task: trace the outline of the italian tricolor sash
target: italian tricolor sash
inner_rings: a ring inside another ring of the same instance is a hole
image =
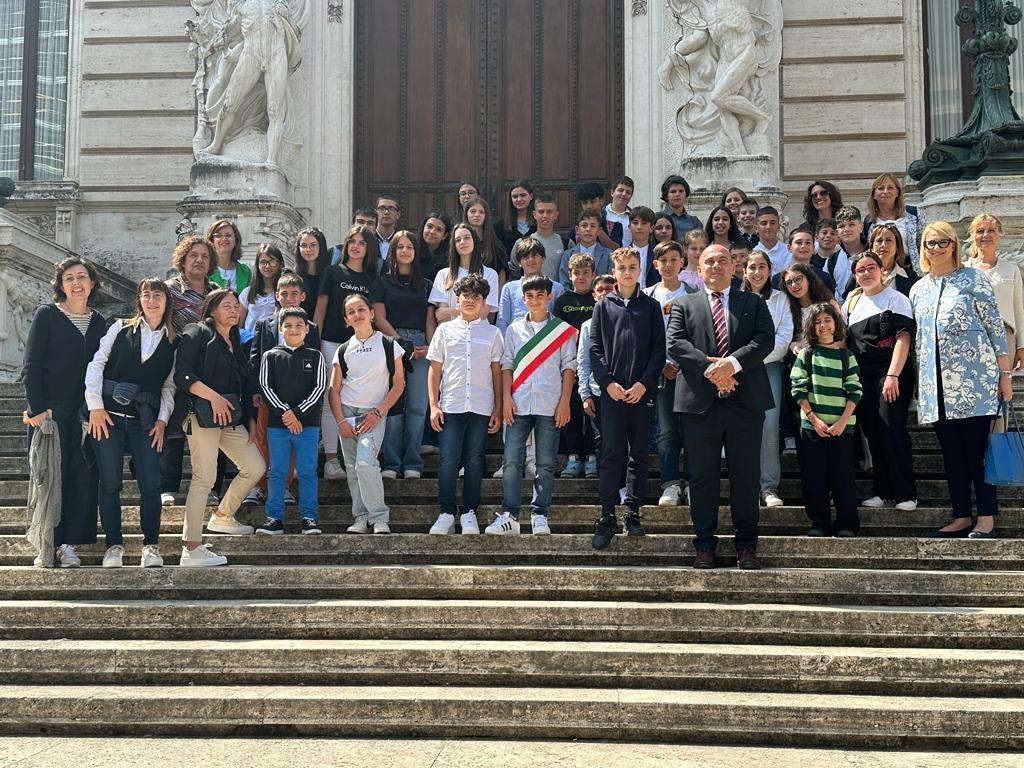
[[[513,380],[511,387],[513,392],[552,354],[560,347],[562,343],[573,336],[577,332],[574,327],[562,320],[553,317],[536,334],[523,345],[514,358]]]

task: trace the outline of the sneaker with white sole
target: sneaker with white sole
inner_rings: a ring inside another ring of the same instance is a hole
[[[861,506],[871,508],[881,508],[886,506],[887,502],[877,495],[864,500],[861,504]],[[916,508],[916,501],[915,506]]]
[[[625,504],[626,500],[627,492],[627,488],[622,486],[619,490],[619,496],[621,504]]]
[[[462,535],[480,535],[480,530],[478,520],[475,510],[469,510],[460,515],[460,526]]]
[[[438,452],[438,446],[428,445],[425,444],[420,446],[420,452],[421,456],[432,455],[436,455]]]
[[[371,531],[370,525],[365,517],[356,521],[346,529],[348,533],[359,534],[365,534]]]
[[[242,506],[260,506],[264,504],[266,500],[266,496],[263,490],[257,486],[254,486],[249,492],[242,501]]]
[[[268,517],[264,523],[258,528],[255,530],[257,535],[284,535],[284,525],[282,520]]]
[[[512,517],[509,512],[503,512],[496,516],[493,522],[485,528],[484,533],[488,535],[495,535],[499,536],[516,535],[520,535],[520,525],[519,521]]]
[[[346,479],[346,473],[339,460],[336,458],[325,462],[324,467],[324,479],[331,480],[339,480]]]
[[[322,532],[316,519],[311,518],[301,518],[301,531],[303,535],[320,535]]]
[[[391,533],[391,529],[387,521],[377,521],[372,524],[372,529],[374,534],[382,535],[386,535]]]
[[[769,508],[784,506],[784,503],[775,490],[770,489],[763,492],[764,505]]]
[[[796,439],[792,437],[786,437],[784,440],[784,445],[782,455],[797,455]]]
[[[916,499],[899,502],[895,504],[895,509],[902,511],[912,511],[917,508],[918,502]]]
[[[57,567],[66,568],[76,568],[81,566],[81,561],[71,545],[65,544],[56,549],[55,560]]]
[[[531,530],[534,535],[551,535],[551,530],[549,526],[547,516],[545,515],[535,513],[531,515]]]
[[[422,475],[421,471],[415,470],[405,470],[403,474],[403,478],[407,480],[412,479],[421,479]]]
[[[502,465],[493,473],[492,477],[498,479],[503,478],[504,470],[504,465]],[[460,472],[460,476],[462,476],[461,474]]]
[[[385,479],[397,479],[398,474],[396,470],[387,469],[380,472],[381,477]]]
[[[440,513],[434,523],[429,530],[429,534],[434,535],[449,535],[455,533],[455,516],[450,513]]]
[[[143,545],[140,561],[140,566],[144,568],[162,567],[164,562],[157,545]]]
[[[664,489],[658,501],[658,506],[675,506],[679,505],[681,494],[681,490],[679,485],[673,484]]]
[[[123,566],[123,561],[124,549],[122,545],[111,545],[106,551],[102,561],[102,567],[107,568],[119,568]]]
[[[161,506],[173,506],[175,503],[175,497],[173,493],[166,492],[161,494],[160,498],[161,500]]]
[[[226,565],[228,561],[226,557],[214,553],[210,548],[211,544],[202,544],[191,551],[183,546],[179,564],[180,567],[209,567]]]
[[[255,530],[253,526],[242,524],[232,515],[222,515],[212,514],[206,527],[211,532],[233,535],[248,535],[253,534]]]

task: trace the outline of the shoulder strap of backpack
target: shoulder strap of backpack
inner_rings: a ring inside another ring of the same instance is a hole
[[[388,390],[390,390],[393,384],[395,370],[394,353],[394,342],[392,338],[382,334],[383,345],[388,373]]]
[[[350,340],[341,345],[338,350],[338,359],[342,374],[342,379],[347,378],[348,368],[346,357],[346,353],[349,347],[351,341],[351,337]]]

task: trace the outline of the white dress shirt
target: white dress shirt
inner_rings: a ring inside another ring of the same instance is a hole
[[[729,305],[730,287],[728,284],[723,290],[718,292],[721,294],[721,301],[726,321],[726,333],[728,339],[729,331],[729,325],[728,321],[729,315]],[[743,369],[736,356],[730,355],[724,359],[726,359],[733,365],[734,373],[738,373]],[[714,298],[712,295],[713,291],[705,285],[704,291],[709,303],[709,308],[712,312],[713,318],[713,306]]]
[[[428,349],[427,360],[443,364],[438,407],[445,413],[472,413],[490,416],[494,409],[494,383],[491,371],[491,363],[500,362],[503,350],[501,332],[483,318],[468,322],[457,316],[450,321],[438,325]]]
[[[96,353],[87,367],[85,382],[85,400],[89,410],[105,409],[102,394],[105,367],[117,336],[124,326],[125,320],[116,319],[102,339]],[[153,331],[144,319],[140,321],[141,333],[141,362],[148,360],[154,353],[166,332],[162,326],[159,331]],[[174,365],[161,387],[158,420],[167,423],[173,409],[175,387],[173,381]]]

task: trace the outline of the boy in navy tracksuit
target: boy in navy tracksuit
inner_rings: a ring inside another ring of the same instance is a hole
[[[626,464],[626,487],[624,531],[628,535],[644,535],[640,519],[648,468],[648,449],[653,424],[658,380],[666,361],[665,331],[660,304],[639,289],[640,265],[639,253],[634,248],[621,248],[612,253],[613,275],[617,281],[617,288],[595,305],[590,334],[590,352],[592,373],[602,391],[600,401],[601,425],[601,451],[599,481],[599,500],[602,510],[592,542],[595,549],[607,548],[617,531],[615,505],[619,497],[619,482]]]
[[[278,320],[284,343],[266,352],[260,367],[259,379],[262,394],[269,412],[267,435],[270,459],[268,475],[268,493],[265,507],[267,519],[257,534],[283,534],[285,482],[293,449],[295,454],[295,467],[299,485],[299,507],[303,534],[319,534],[317,496],[317,454],[322,406],[327,387],[326,365],[320,352],[304,346],[309,327],[305,311],[300,308],[289,308],[281,311]]]

